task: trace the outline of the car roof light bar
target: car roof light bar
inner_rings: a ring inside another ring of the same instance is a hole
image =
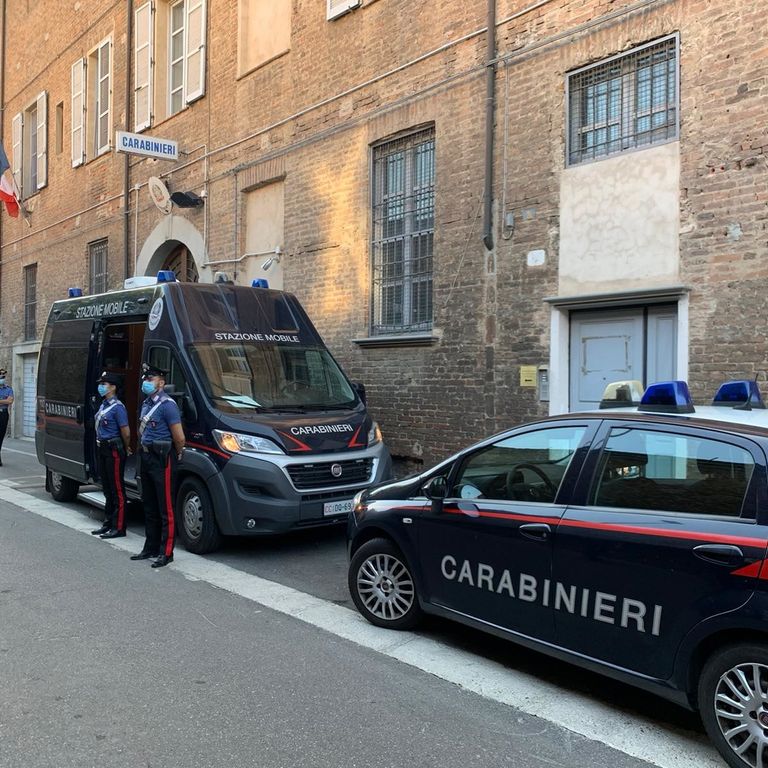
[[[627,380],[609,383],[605,389],[599,407],[601,409],[606,409],[624,407],[632,407],[640,404],[643,394],[643,387],[641,382],[637,380]]]
[[[638,411],[672,413],[691,413],[695,411],[686,381],[668,381],[655,383],[648,386],[643,396]]]
[[[77,298],[83,296],[83,290],[78,287],[70,287],[68,290],[68,298]]]
[[[766,407],[761,395],[756,380],[732,380],[720,385],[712,401],[713,406],[730,407],[748,410],[753,409],[762,409]]]
[[[176,278],[175,274],[173,270],[160,270],[157,274],[157,283],[161,283],[176,282]]]

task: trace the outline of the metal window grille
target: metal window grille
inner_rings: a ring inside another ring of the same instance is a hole
[[[430,128],[375,147],[373,157],[373,187],[372,278],[373,284],[372,335],[428,330],[432,327],[433,257],[435,184],[435,146],[434,129]]]
[[[106,292],[108,285],[108,240],[105,239],[88,244],[89,258],[89,293],[96,294]]]
[[[573,165],[644,146],[668,141],[677,138],[679,125],[678,50],[678,37],[673,36],[646,45],[602,62],[568,74],[568,164]]]
[[[37,264],[24,267],[24,330],[25,340],[31,340],[36,338],[36,324],[37,294],[36,290],[37,284]]]

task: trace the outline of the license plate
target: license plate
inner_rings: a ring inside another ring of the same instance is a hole
[[[324,503],[323,508],[323,512],[324,516],[330,516],[346,514],[350,512],[353,508],[353,500],[347,500]]]

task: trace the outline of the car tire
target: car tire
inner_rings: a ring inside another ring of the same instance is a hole
[[[758,766],[768,766],[768,703],[761,693],[768,690],[768,645],[753,642],[729,646],[714,653],[707,661],[699,678],[698,691],[698,702],[700,714],[708,735],[726,762],[733,768],[754,768]]]
[[[348,572],[348,587],[357,609],[369,622],[377,626],[391,629],[404,630],[414,627],[422,617],[422,611],[419,605],[415,582],[406,559],[391,540],[383,538],[375,538],[362,545],[352,557]]]
[[[48,487],[52,497],[59,502],[70,502],[76,499],[81,485],[77,482],[52,470],[47,470],[48,474]]]
[[[212,552],[219,548],[222,540],[222,536],[215,518],[213,504],[209,493],[204,483],[195,477],[188,477],[180,484],[176,499],[176,518],[179,535],[186,549],[191,552],[198,554],[204,554]]]

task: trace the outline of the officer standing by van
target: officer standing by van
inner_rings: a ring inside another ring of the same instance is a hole
[[[120,382],[120,377],[113,373],[104,371],[97,381],[99,394],[102,398],[102,403],[95,416],[96,437],[99,472],[105,497],[105,521],[101,527],[91,533],[106,539],[126,536],[126,523],[125,518],[126,498],[124,480],[124,473],[126,457],[130,452],[130,432],[127,411],[124,405],[116,396],[117,388]]]
[[[167,374],[163,370],[145,363],[142,368],[142,391],[146,398],[142,404],[139,427],[140,443],[139,457],[142,498],[144,508],[146,537],[142,551],[130,557],[135,561],[155,557],[152,568],[162,567],[173,561],[175,530],[173,502],[176,468],[184,450],[185,440],[178,405],[164,390]]]
[[[4,369],[0,369],[0,450],[2,449],[2,445],[5,437],[9,421],[10,407],[14,400],[14,396],[13,389],[6,384],[7,371]],[[2,466],[2,461],[0,456],[0,466]]]

